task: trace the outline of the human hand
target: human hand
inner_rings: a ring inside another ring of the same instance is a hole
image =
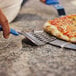
[[[10,33],[10,31],[9,24],[7,19],[3,13],[1,9],[0,10],[0,24],[3,30],[3,34],[4,38],[8,38]]]

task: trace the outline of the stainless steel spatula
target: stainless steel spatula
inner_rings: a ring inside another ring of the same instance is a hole
[[[51,35],[51,36],[43,31],[35,31],[33,32],[27,32],[23,34],[25,37],[26,37],[35,44],[39,46],[40,45],[50,44],[56,46],[63,48],[66,48],[76,50],[76,44],[70,43],[59,39]]]

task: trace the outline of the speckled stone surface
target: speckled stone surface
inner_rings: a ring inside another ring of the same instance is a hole
[[[9,36],[11,37],[7,40],[6,40],[2,37],[2,33],[0,33],[0,76],[76,76],[76,51],[71,50],[67,49],[59,48],[51,45],[37,46],[31,45],[27,43],[23,36],[20,36],[16,37],[12,35]],[[58,17],[56,10],[51,6],[48,6],[41,3],[40,2],[39,0],[28,0],[22,8],[19,13],[19,14],[15,20],[11,23],[10,27],[17,29],[15,30],[24,31],[30,31],[34,29],[37,30],[41,30],[44,23],[48,20],[53,18]],[[76,7],[75,0],[61,0],[62,5],[65,7],[67,14],[75,14],[76,12]]]

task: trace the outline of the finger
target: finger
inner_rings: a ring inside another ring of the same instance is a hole
[[[1,9],[0,10],[0,23],[2,27],[3,31],[3,34],[4,38],[8,38],[10,33],[10,31],[9,24],[7,19],[3,13]]]

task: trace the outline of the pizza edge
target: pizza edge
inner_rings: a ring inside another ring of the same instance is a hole
[[[45,32],[46,32],[55,36],[58,38],[62,39],[69,42],[76,43],[76,37],[69,38],[68,36],[64,35],[62,35],[64,34],[60,32],[57,28],[57,27],[54,26],[56,25],[53,25],[48,22],[46,22],[43,27]]]

